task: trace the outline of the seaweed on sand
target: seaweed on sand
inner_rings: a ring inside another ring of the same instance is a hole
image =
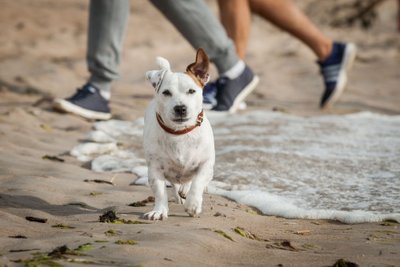
[[[42,158],[42,159],[47,160],[55,161],[60,162],[65,162],[65,160],[57,156],[48,155],[44,155]]]
[[[214,230],[214,232],[224,237],[225,238],[226,238],[234,242],[235,242],[232,237],[225,233],[224,231],[220,230]]]
[[[150,203],[155,201],[155,200],[153,196],[149,196],[149,197],[143,200],[131,203],[132,204],[128,204],[128,206],[139,207],[146,206],[147,203]]]
[[[261,241],[262,241],[261,239],[254,234],[250,232],[249,231],[244,229],[244,228],[238,226],[232,230],[234,230],[234,232],[235,232],[243,237],[254,240]]]
[[[115,211],[111,210],[108,211],[103,214],[99,216],[99,220],[100,222],[111,223],[118,219],[119,219],[116,214]]]
[[[87,260],[66,258],[66,255],[83,256],[87,256],[80,252],[84,251],[88,251],[94,248],[90,243],[86,243],[77,247],[76,249],[72,250],[65,245],[56,248],[47,254],[39,253],[35,254],[33,258],[28,259],[24,260],[18,260],[14,262],[20,263],[24,263],[26,267],[38,267],[42,266],[57,267],[62,267],[63,265],[59,263],[55,262],[55,260],[59,260],[61,259],[69,262],[90,263],[94,263]]]
[[[34,222],[45,223],[47,222],[47,219],[45,218],[41,218],[30,216],[25,217],[26,220]]]
[[[84,182],[89,182],[100,183],[113,185],[115,184],[109,181],[98,179],[85,179]]]
[[[58,224],[52,225],[52,228],[67,229],[74,229],[76,228],[68,225],[67,225],[60,223],[62,224]]]
[[[114,242],[116,243],[114,244],[125,245],[136,245],[138,242],[134,240],[118,240]]]
[[[99,221],[101,222],[117,224],[149,224],[148,222],[144,222],[135,220],[131,220],[121,219],[117,216],[115,211],[112,210],[105,212],[103,215],[99,216]]]
[[[355,263],[348,261],[347,261],[344,259],[340,259],[336,261],[332,267],[358,267],[359,265]]]

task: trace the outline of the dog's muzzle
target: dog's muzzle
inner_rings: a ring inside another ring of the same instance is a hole
[[[187,107],[184,105],[176,105],[174,108],[175,116],[181,118],[186,118],[187,114]]]
[[[165,124],[160,115],[161,114],[156,113],[156,116],[158,123],[162,129],[168,133],[175,135],[179,135],[186,134],[190,132],[196,128],[196,127],[200,127],[203,121],[204,116],[204,112],[202,110],[198,115],[196,120],[196,124],[186,128],[179,130],[172,129],[165,125]]]

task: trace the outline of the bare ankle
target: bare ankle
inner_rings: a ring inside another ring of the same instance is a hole
[[[317,52],[317,56],[319,60],[321,62],[328,58],[332,51],[333,46],[333,42],[332,41],[328,41],[330,42],[327,42],[323,45],[320,46]]]

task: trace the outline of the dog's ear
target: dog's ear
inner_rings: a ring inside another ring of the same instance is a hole
[[[159,89],[163,80],[165,74],[167,70],[150,70],[152,71],[147,71],[145,75],[147,80],[149,81],[156,91],[157,93]]]
[[[146,79],[149,80],[152,85],[156,90],[158,92],[160,86],[164,77],[165,73],[168,71],[170,71],[170,65],[167,59],[161,57],[157,57],[156,60],[157,65],[161,68],[161,70],[157,70],[147,71],[145,77],[146,75]]]
[[[209,81],[209,72],[208,74],[209,68],[209,59],[204,49],[200,48],[197,51],[196,57],[196,61],[187,66],[186,71],[191,73],[195,77],[196,77],[203,86]]]

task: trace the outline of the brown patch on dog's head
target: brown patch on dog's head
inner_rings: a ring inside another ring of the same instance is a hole
[[[209,66],[209,59],[204,49],[200,48],[197,51],[196,57],[196,61],[187,66],[186,71],[201,87],[204,87],[205,85],[209,80],[209,72],[208,74]]]

